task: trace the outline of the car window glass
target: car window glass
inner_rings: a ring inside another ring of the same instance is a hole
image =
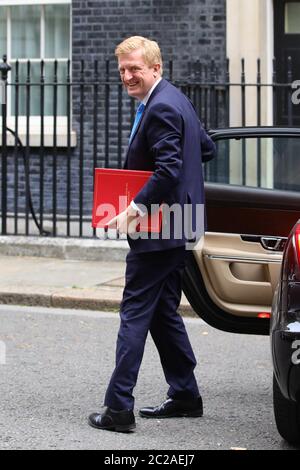
[[[250,138],[230,139],[220,140],[216,142],[217,150],[217,157],[213,160],[204,165],[205,169],[205,180],[209,182],[273,189],[287,190],[292,191],[300,191],[300,138],[292,137],[264,137],[260,138],[248,137]]]

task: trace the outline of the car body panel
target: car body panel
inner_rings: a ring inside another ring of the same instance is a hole
[[[291,229],[300,217],[300,193],[296,193],[291,191],[277,191],[266,189],[207,183],[205,185],[206,201],[207,221],[208,231],[214,232],[246,234],[287,237]]]

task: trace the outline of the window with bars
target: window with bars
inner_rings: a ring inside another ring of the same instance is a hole
[[[9,81],[12,85],[8,87],[8,115],[13,116],[15,112],[16,89],[14,85],[16,80],[19,84],[18,101],[18,110],[19,116],[26,115],[26,96],[27,90],[25,85],[26,81],[31,84],[30,99],[30,116],[40,116],[41,91],[39,86],[34,86],[41,83],[41,75],[43,74],[44,84],[44,116],[53,116],[53,84],[55,80],[61,84],[66,84],[68,64],[70,58],[71,42],[70,36],[71,32],[71,0],[59,1],[55,0],[43,1],[0,1],[0,50],[1,58],[5,53],[12,68]],[[67,86],[57,86],[57,116],[65,116],[67,112]],[[41,68],[41,61],[45,63]]]

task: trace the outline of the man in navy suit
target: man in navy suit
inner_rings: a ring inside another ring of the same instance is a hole
[[[121,320],[117,343],[115,368],[106,392],[103,412],[90,415],[89,424],[97,428],[118,431],[128,431],[135,428],[133,388],[136,384],[148,331],[150,332],[158,351],[166,380],[169,386],[166,400],[159,406],[146,407],[140,410],[139,415],[146,418],[198,417],[203,415],[202,399],[194,375],[196,360],[182,320],[177,311],[181,297],[181,279],[184,266],[187,243],[197,241],[203,233],[203,212],[204,200],[204,190],[202,170],[202,163],[211,159],[215,152],[215,146],[202,127],[193,107],[187,97],[162,77],[162,61],[159,47],[156,42],[139,36],[134,36],[123,41],[116,49],[121,79],[129,95],[140,102],[130,139],[124,168],[132,170],[148,170],[154,173],[126,210],[112,220],[110,226],[116,225],[120,233],[127,233],[130,249],[126,261],[126,281],[120,311]],[[178,208],[166,216],[163,208],[162,232],[155,236],[151,234],[137,234],[136,229],[139,217],[162,203],[167,207]],[[199,213],[202,217],[199,223]]]

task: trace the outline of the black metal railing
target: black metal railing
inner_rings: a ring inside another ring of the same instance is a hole
[[[136,103],[124,91],[118,77],[115,62],[112,66],[109,61],[89,63],[84,61],[74,63],[59,61],[11,61],[11,72],[5,59],[0,67],[2,91],[2,125],[1,160],[1,234],[35,234],[57,236],[94,236],[95,232],[90,226],[93,190],[94,167],[118,167],[122,165],[135,112]],[[268,124],[300,126],[300,110],[292,102],[292,62],[289,57],[286,80],[277,78],[275,59],[271,83],[262,83],[261,62],[257,61],[256,81],[250,82],[246,79],[245,63],[242,59],[239,81],[231,81],[229,60],[223,66],[213,63],[203,64],[199,61],[190,64],[188,76],[183,78],[175,71],[175,64],[171,61],[167,64],[164,75],[191,99],[200,118],[207,129],[240,125],[264,125]],[[214,180],[218,171],[229,172],[227,162],[215,161],[205,175],[207,180]],[[246,181],[246,161],[243,161],[243,174]]]

